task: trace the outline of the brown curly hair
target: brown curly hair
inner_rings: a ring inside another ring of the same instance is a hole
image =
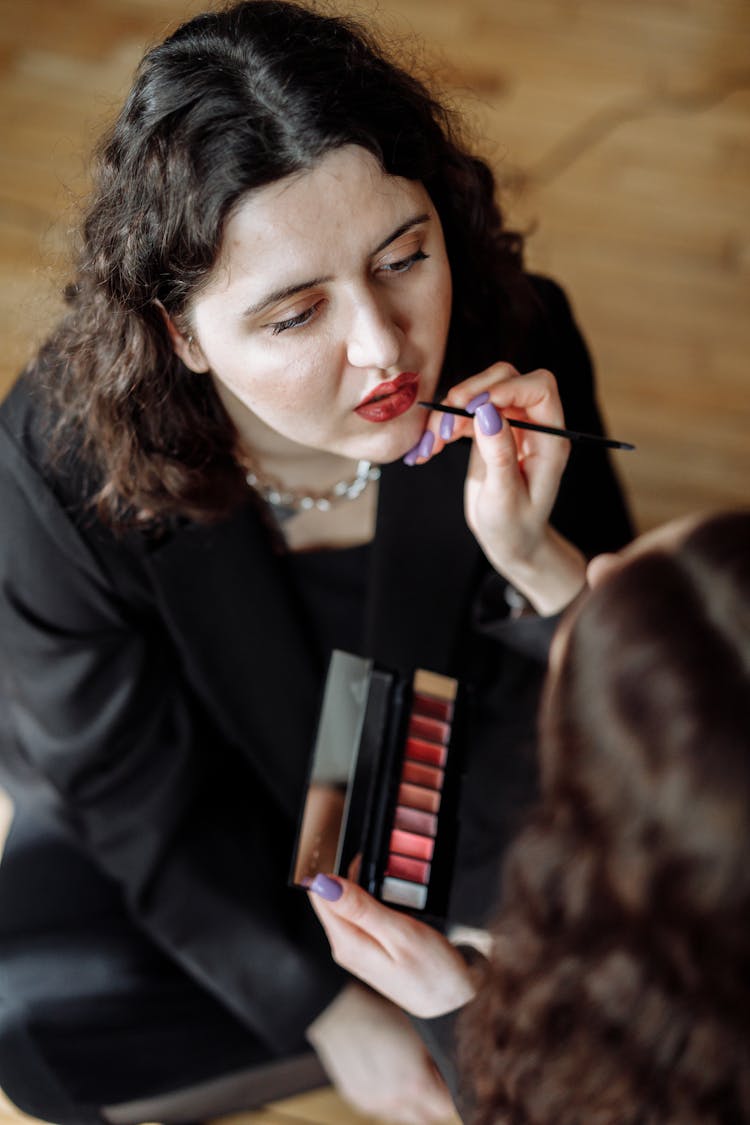
[[[750,511],[720,514],[693,529],[675,553],[655,549],[631,560],[589,595],[573,618],[561,665],[549,677],[541,722],[543,795],[540,808],[509,854],[504,877],[504,897],[486,984],[465,1014],[461,1054],[475,1097],[477,1125],[733,1125],[750,1121]]]
[[[442,221],[456,292],[443,382],[454,381],[490,363],[499,327],[505,326],[508,354],[512,349],[511,331],[523,324],[528,293],[522,274],[522,238],[504,229],[490,168],[467,149],[453,113],[416,77],[390,59],[371,34],[352,21],[283,0],[245,0],[226,9],[195,16],[144,56],[125,106],[97,151],[92,199],[85,221],[77,276],[67,290],[70,311],[32,365],[32,375],[48,391],[62,447],[82,449],[98,473],[97,507],[101,517],[114,526],[159,521],[176,515],[206,521],[224,516],[247,496],[247,485],[234,457],[236,434],[210,380],[191,373],[173,352],[157,301],[183,330],[191,299],[200,292],[217,260],[225,221],[247,192],[314,165],[327,151],[355,143],[375,155],[387,173],[424,183]]]

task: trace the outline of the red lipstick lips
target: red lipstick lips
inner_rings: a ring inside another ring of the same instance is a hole
[[[355,412],[364,419],[376,423],[388,421],[400,415],[410,408],[417,398],[419,374],[412,372],[403,372],[393,380],[381,383],[355,408]]]

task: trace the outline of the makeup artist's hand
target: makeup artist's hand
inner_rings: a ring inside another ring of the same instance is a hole
[[[469,969],[459,952],[437,931],[410,916],[383,905],[354,883],[338,877],[317,876],[311,887],[310,900],[326,931],[334,958],[340,965],[413,1015],[429,1018],[448,1012],[468,1002],[475,992]]]
[[[579,593],[585,582],[585,561],[581,553],[550,526],[549,519],[569,452],[569,442],[559,437],[502,425],[503,417],[560,427],[566,425],[556,382],[552,373],[541,369],[521,375],[511,364],[499,363],[451,388],[443,402],[472,411],[473,420],[431,411],[427,426],[435,436],[432,455],[438,454],[447,442],[466,435],[473,439],[464,497],[467,522],[493,566],[530,600],[539,613],[552,614],[562,609]]]
[[[307,1036],[340,1094],[359,1112],[407,1125],[432,1125],[450,1118],[456,1113],[450,1094],[418,1034],[402,1011],[384,998],[352,981],[308,1029]]]

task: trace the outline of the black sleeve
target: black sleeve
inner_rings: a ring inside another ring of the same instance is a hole
[[[618,550],[633,538],[633,524],[623,492],[614,467],[613,457],[637,457],[637,452],[620,451],[613,453],[598,445],[573,443],[551,519],[554,526],[590,558],[599,553]],[[538,313],[529,343],[528,364],[550,370],[557,378],[567,426],[577,431],[600,434],[605,431],[597,399],[591,358],[574,318],[568,300],[560,287],[549,279],[533,278],[538,300]],[[617,435],[625,441],[628,435]]]
[[[429,1019],[410,1017],[412,1024],[422,1040],[450,1093],[461,1122],[469,1121],[468,1111],[468,1099],[459,1075],[456,1058],[456,1024],[461,1008],[443,1015]]]
[[[457,1059],[458,1053],[457,1023],[464,1008],[462,1007],[433,1018],[410,1017],[411,1022],[423,1042],[448,1088],[461,1121],[470,1122],[473,1110],[473,1098],[469,1085],[459,1072]],[[480,980],[487,963],[482,953],[472,946],[458,945],[456,947],[470,966],[474,966],[479,971],[476,979]]]
[[[240,755],[231,754],[201,716],[162,632],[133,624],[82,536],[8,435],[0,427],[0,507],[4,532],[0,540],[0,640],[14,680],[10,718],[22,754],[56,791],[92,858],[119,883],[134,918],[166,952],[278,1053],[304,1046],[304,1030],[340,989],[346,975],[333,964],[324,935],[303,893],[286,887],[287,849],[273,847],[279,833],[277,809]]]

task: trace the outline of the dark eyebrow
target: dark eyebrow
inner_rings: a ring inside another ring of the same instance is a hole
[[[380,252],[406,232],[412,227],[428,221],[430,217],[427,212],[413,217],[409,219],[400,226],[372,251],[372,256]]]
[[[315,278],[278,289],[267,295],[257,303],[245,309],[243,313],[243,318],[250,318],[257,315],[269,306],[301,292],[332,280],[330,276]]]
[[[331,276],[322,276],[280,288],[265,296],[260,301],[244,310],[242,318],[252,318],[268,307],[278,302],[332,280]],[[430,216],[425,213],[412,217],[406,221],[384,239],[372,252],[370,256],[377,254],[413,227],[429,220]]]

